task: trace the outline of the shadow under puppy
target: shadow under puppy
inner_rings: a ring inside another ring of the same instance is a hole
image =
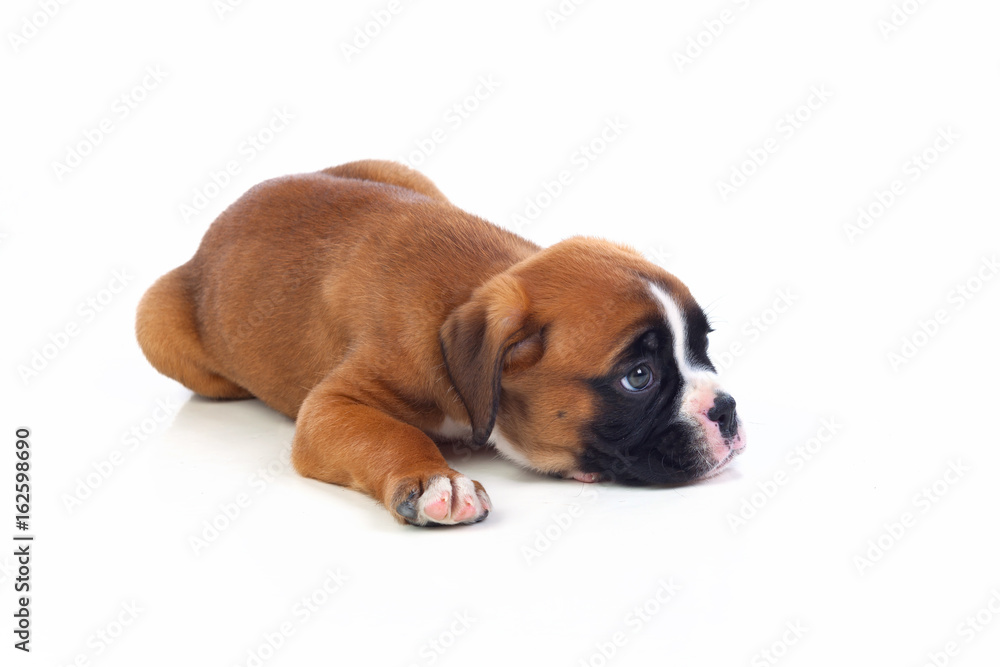
[[[742,450],[746,439],[731,396],[721,390],[707,352],[708,319],[680,280],[625,246],[576,236],[545,249],[453,206],[427,178],[401,164],[363,160],[314,173],[276,178],[253,187],[212,223],[192,260],[160,278],[143,296],[137,314],[137,338],[150,364],[200,395],[217,398],[258,398],[297,421],[291,459],[301,475],[359,490],[382,502],[397,520],[417,525],[472,523],[484,519],[493,507],[483,486],[449,467],[432,437],[466,438],[473,447],[492,445],[507,458],[534,470],[587,482],[607,480],[631,484],[682,483],[716,474]]]

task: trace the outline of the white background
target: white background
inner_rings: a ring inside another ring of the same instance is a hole
[[[211,0],[156,4],[102,1],[61,5],[15,0],[4,6],[0,264],[3,282],[3,498],[11,499],[15,427],[32,431],[32,653],[13,650],[13,546],[1,550],[3,664],[58,665],[460,665],[873,665],[991,665],[1000,651],[1000,542],[997,538],[997,278],[986,262],[1000,250],[996,188],[1000,5],[981,1],[908,3],[890,32],[893,2],[585,2],[561,22],[546,14],[557,2],[406,2],[357,54],[343,51],[388,2],[321,3],[249,1],[221,15]],[[256,402],[217,403],[197,398],[147,365],[132,336],[135,303],[156,277],[189,259],[214,216],[257,181],[365,158],[409,158],[459,205],[544,245],[578,233],[630,243],[683,279],[714,320],[711,351],[749,429],[749,448],[728,472],[709,482],[676,489],[632,489],[545,479],[485,455],[452,463],[484,484],[497,508],[485,523],[456,529],[424,530],[396,525],[382,508],[359,494],[301,478],[282,463],[294,424]],[[879,213],[860,234],[848,235],[861,206]],[[211,179],[232,160],[240,170],[220,190]],[[544,189],[565,169],[570,183],[552,199]],[[610,120],[623,128],[610,142],[595,141]],[[14,533],[12,502],[6,503],[0,534]],[[322,590],[329,571],[347,578],[334,593]],[[275,109],[294,118],[268,135]],[[194,216],[181,213],[200,193],[209,195]],[[595,159],[581,161],[580,147],[593,141]],[[87,153],[67,173],[70,152]],[[321,601],[306,615],[301,599]]]

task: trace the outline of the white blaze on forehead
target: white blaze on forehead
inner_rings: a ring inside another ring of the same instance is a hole
[[[654,297],[663,308],[667,323],[672,332],[675,360],[681,376],[689,386],[703,383],[707,381],[714,383],[716,374],[707,368],[693,366],[688,353],[686,324],[686,320],[681,309],[675,300],[659,286],[650,281],[649,286]]]
[[[650,289],[654,297],[662,307],[668,325],[672,331],[677,368],[682,380],[682,386],[678,420],[693,426],[700,434],[698,447],[702,454],[712,466],[709,474],[716,472],[732,459],[733,443],[724,439],[716,422],[708,416],[721,390],[716,373],[710,369],[693,362],[689,353],[685,318],[679,305],[667,292],[651,282]],[[743,438],[742,426],[736,440]]]

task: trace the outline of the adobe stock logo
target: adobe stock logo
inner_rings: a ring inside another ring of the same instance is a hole
[[[533,194],[524,199],[524,207],[510,215],[510,226],[520,234],[525,226],[536,221],[563,194],[578,181],[579,175],[583,173],[607,151],[611,145],[620,139],[625,130],[629,128],[629,123],[617,116],[606,119],[600,131],[589,139],[578,146],[569,159],[568,164],[543,181]]]
[[[543,527],[535,530],[531,537],[533,538],[530,544],[523,545],[520,550],[527,564],[531,565],[546,552],[568,532],[574,524],[586,511],[581,501],[568,506],[565,510],[550,515],[550,522]],[[590,503],[597,499],[599,494],[596,488],[586,484],[580,497]]]
[[[919,523],[920,519],[934,509],[948,495],[952,488],[973,469],[958,459],[948,461],[948,468],[940,477],[913,494],[911,501],[912,509],[906,509],[895,518],[882,524],[882,532],[874,538],[869,540],[863,552],[857,554],[853,559],[853,563],[858,572],[862,576],[884,558],[888,552],[894,549],[906,535]]]
[[[18,53],[27,42],[37,36],[43,28],[49,24],[60,12],[64,5],[69,4],[70,0],[39,0],[37,10],[22,18],[17,32],[8,32],[8,40],[14,53]]]
[[[733,23],[751,6],[753,0],[731,0],[736,7],[735,11],[728,7],[721,10],[716,17],[702,21],[702,29],[689,36],[683,48],[674,51],[672,55],[678,72],[682,73],[698,59],[707,52]]]
[[[423,165],[432,154],[449,139],[449,133],[456,131],[493,96],[502,84],[493,74],[479,76],[473,89],[466,95],[455,101],[442,115],[443,124],[439,124],[424,136],[413,140],[414,149],[409,151],[405,157],[397,157],[398,162],[415,169]]]
[[[95,631],[88,635],[83,649],[77,652],[71,661],[62,664],[79,665],[86,666],[102,662],[99,658],[115,644],[136,622],[147,611],[134,600],[122,601],[113,614],[110,620],[103,624]]]
[[[791,289],[786,288],[777,290],[772,302],[755,316],[746,321],[738,330],[740,338],[732,341],[720,352],[713,356],[717,367],[721,370],[727,370],[731,368],[737,359],[741,357],[792,308],[799,298]]]
[[[137,110],[142,106],[155,90],[159,88],[169,75],[160,65],[150,65],[145,68],[140,79],[116,97],[110,107],[109,111],[96,125],[84,128],[81,132],[82,137],[65,146],[62,161],[52,161],[52,170],[60,183],[83,164],[89,156]]]
[[[888,17],[880,19],[876,25],[884,40],[888,41],[892,36],[906,25],[919,11],[929,0],[904,0],[901,2],[894,4]]]
[[[403,4],[401,0],[390,0],[383,8],[372,10],[370,14],[370,19],[363,24],[355,26],[351,41],[341,41],[340,50],[346,62],[350,63],[378,38],[383,32],[403,10]]]
[[[551,30],[555,31],[564,23],[568,21],[576,12],[579,7],[587,2],[587,0],[560,0],[556,6],[545,11],[544,16]]]
[[[742,498],[738,508],[726,514],[726,521],[734,534],[749,524],[780,492],[784,487],[832,442],[837,434],[843,429],[843,425],[834,417],[821,419],[821,424],[813,436],[795,448],[786,455],[783,466],[776,470],[767,478],[757,481],[753,490]]]
[[[61,499],[67,511],[72,512],[78,509],[102,487],[141,445],[149,439],[166,424],[173,420],[181,407],[177,402],[169,398],[157,399],[148,416],[132,426],[129,430],[123,432],[120,439],[121,447],[113,449],[108,455],[92,463],[90,471],[76,478],[72,491],[65,492]]]
[[[325,569],[323,581],[305,595],[301,596],[292,606],[290,612],[279,622],[258,636],[236,664],[242,667],[260,667],[276,656],[284,645],[312,619],[316,617],[331,601],[340,597],[341,591],[352,578],[348,575],[344,574],[340,567]]]
[[[212,7],[217,17],[220,21],[226,19],[228,15],[235,11],[242,6],[245,0],[214,0]]]
[[[922,149],[910,155],[902,165],[900,176],[889,182],[885,188],[876,188],[868,202],[857,207],[855,221],[843,224],[843,230],[849,243],[853,244],[873,227],[875,223],[888,213],[907,192],[911,185],[917,183],[926,172],[946,153],[955,145],[960,136],[951,126],[938,128],[934,139]]]
[[[19,377],[25,385],[39,376],[68,348],[71,342],[78,336],[110,306],[115,299],[135,278],[124,269],[114,271],[106,286],[94,294],[79,302],[75,312],[80,317],[72,319],[59,329],[47,335],[47,341],[30,351],[27,363],[20,363],[16,369]]]
[[[265,465],[260,466],[247,480],[247,484],[254,493],[242,491],[229,499],[218,504],[218,510],[212,517],[203,519],[201,527],[196,533],[189,536],[188,543],[194,555],[199,556],[222,536],[225,532],[238,523],[240,519],[254,503],[256,498],[262,494],[281,476],[291,470],[291,444],[289,443],[273,458]]]
[[[270,146],[291,124],[297,117],[284,106],[272,108],[271,114],[256,130],[244,136],[237,148],[236,152],[217,168],[210,171],[200,184],[193,189],[190,197],[178,205],[178,211],[184,223],[189,223],[208,208],[258,156]]]
[[[897,372],[902,367],[914,360],[921,351],[931,343],[944,327],[948,324],[982,292],[990,282],[1000,271],[1000,266],[995,255],[982,257],[978,268],[963,280],[955,284],[945,297],[946,305],[935,309],[929,317],[921,318],[908,334],[902,337],[899,344],[887,353],[887,360],[892,370]]]
[[[775,640],[771,645],[755,654],[751,660],[751,667],[768,667],[776,664],[784,658],[789,652],[807,633],[808,629],[800,621],[788,621],[785,625],[785,630],[779,639]]]
[[[577,662],[578,667],[607,667],[624,647],[637,635],[654,620],[657,615],[671,603],[681,590],[681,586],[670,577],[656,581],[658,586],[654,593],[626,613],[623,619],[623,626],[604,639],[596,642],[591,653]]]
[[[432,665],[453,647],[459,639],[465,635],[478,621],[469,611],[454,612],[452,622],[435,636],[426,640],[418,650],[419,662],[411,662],[408,667],[417,667],[421,665]]]
[[[751,178],[759,172],[783,146],[788,144],[835,95],[825,84],[811,86],[805,99],[799,104],[782,115],[774,124],[775,135],[771,135],[758,145],[745,150],[746,158],[733,165],[727,178],[717,180],[716,189],[722,201],[726,202],[749,182]]]
[[[953,659],[958,657],[964,648],[984,632],[995,619],[1000,616],[1000,589],[994,588],[989,591],[989,597],[983,605],[967,616],[956,626],[953,637],[948,640],[937,650],[925,652],[927,659],[920,667],[946,667],[952,663]]]

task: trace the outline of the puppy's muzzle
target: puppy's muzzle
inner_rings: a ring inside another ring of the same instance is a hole
[[[736,402],[732,395],[717,389],[713,405],[704,414],[708,421],[706,430],[717,427],[718,435],[707,433],[712,457],[717,467],[721,467],[735,455],[740,453],[746,447],[746,439],[736,409]]]

